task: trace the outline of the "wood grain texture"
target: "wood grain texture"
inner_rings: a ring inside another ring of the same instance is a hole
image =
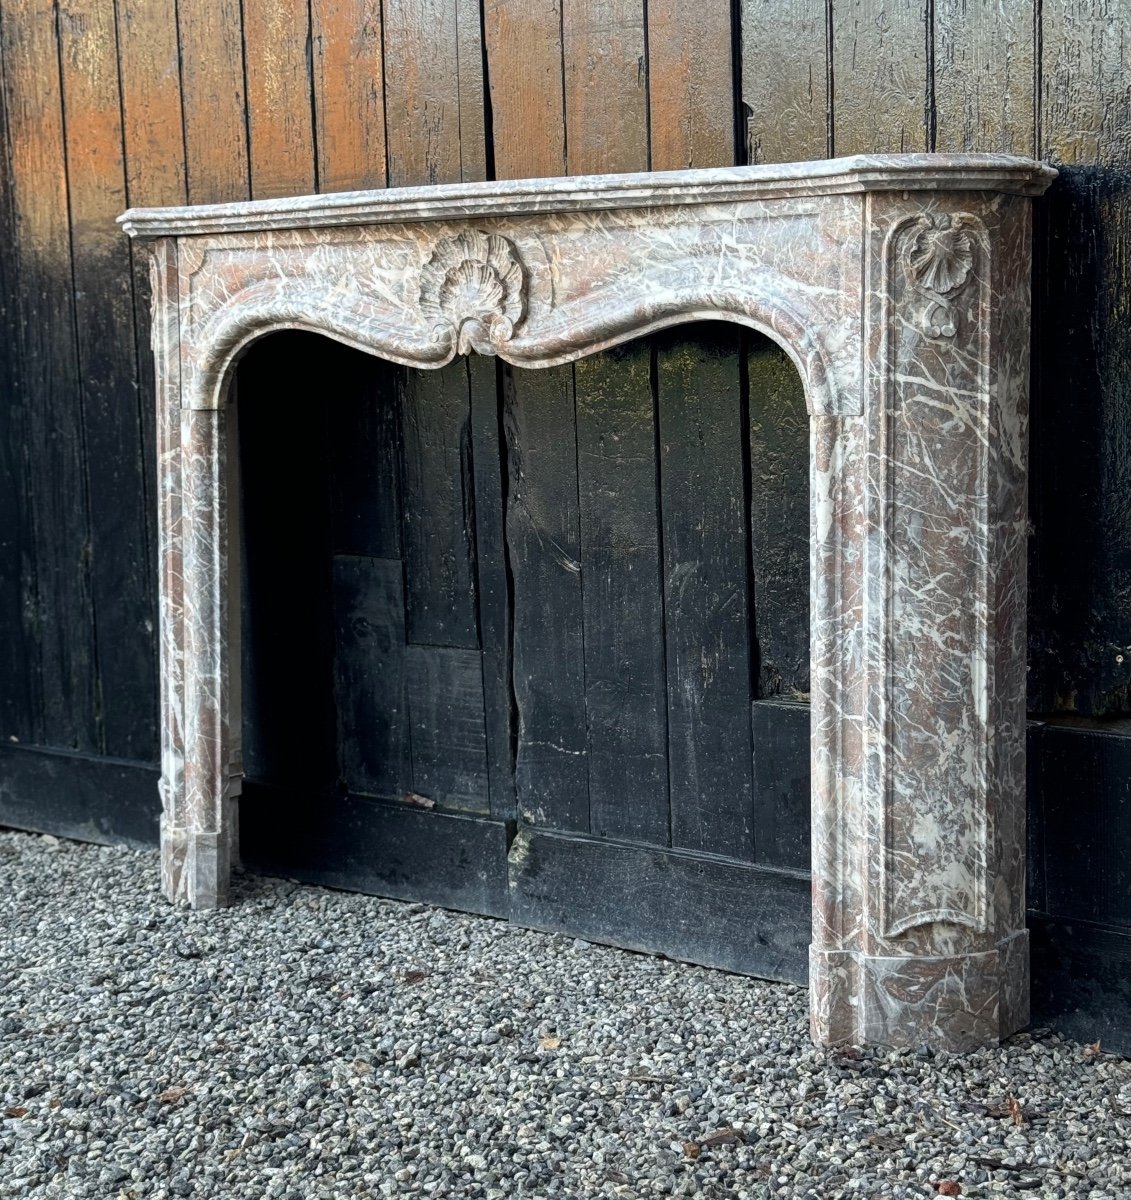
[[[35,588],[33,551],[28,506],[30,483],[23,409],[24,395],[19,383],[20,367],[14,350],[19,344],[17,301],[18,289],[12,185],[7,153],[0,155],[0,344],[7,350],[0,354],[0,388],[5,399],[0,405],[0,511],[7,515],[0,525],[0,628],[6,632],[0,640],[0,745],[16,745],[33,740],[33,720],[37,705],[32,687],[36,665],[33,642],[24,618],[33,611]],[[10,144],[4,103],[0,103],[0,137],[5,148]],[[0,97],[6,96],[4,59],[0,54]]]
[[[178,4],[176,12],[180,49],[186,167],[189,203],[206,203],[248,199],[250,195],[241,0],[211,0],[207,3]]]
[[[1036,213],[1035,248],[1033,403],[1031,434],[1031,517],[1034,529],[1030,571],[1030,704],[1040,711],[1063,709],[1101,717],[1131,712],[1131,443],[1131,63],[1127,55],[1127,4],[1055,2],[1043,5],[1043,66],[1040,105],[1041,153],[1059,165],[1062,174]]]
[[[95,633],[99,650],[98,679],[103,746],[115,757],[145,759],[156,754],[156,714],[137,697],[157,692],[155,562],[151,557],[149,478],[139,405],[131,256],[114,221],[127,201],[114,5],[112,0],[66,0],[58,9],[68,191],[72,229],[75,311],[91,527],[89,552]],[[134,556],[121,555],[122,545],[137,547]]]
[[[322,192],[385,187],[386,162],[383,57],[381,11],[379,4],[358,5],[357,0],[311,0],[312,77],[318,185]]]
[[[402,449],[402,540],[404,559],[408,642],[478,649],[475,573],[475,512],[471,454],[470,399],[467,361],[458,360],[436,371],[402,371],[399,384]]]
[[[36,743],[92,752],[103,748],[97,711],[97,657],[90,572],[85,438],[76,341],[61,86],[53,0],[16,0],[5,7],[0,29],[12,210],[17,235],[12,263],[16,290],[16,338],[12,350],[17,359],[23,448],[30,466],[26,513],[31,577],[24,628],[33,648],[31,731]]]
[[[762,697],[782,696],[796,700],[807,699],[809,690],[809,544],[808,417],[801,380],[786,353],[766,338],[752,338],[747,359],[749,399],[750,471],[750,530],[757,646],[757,696]]]
[[[382,8],[385,73],[385,102],[389,186],[401,186],[448,183],[481,179],[486,177],[486,149],[484,132],[482,58],[478,6],[473,0],[386,0]]]
[[[825,0],[743,0],[740,7],[742,68],[741,95],[746,119],[747,161],[754,163],[799,161],[826,157],[830,140],[829,117],[832,98],[829,94],[827,17]]]
[[[940,151],[979,151],[1034,155],[1036,142],[1035,104],[1036,26],[1033,0],[997,0],[993,3],[968,3],[964,0],[935,0],[933,18],[934,42],[934,97],[936,132],[933,149]]]
[[[481,654],[476,650],[411,645],[406,649],[405,672],[409,710],[413,792],[443,807],[485,813],[490,809],[484,713],[484,685]]]
[[[413,788],[405,647],[403,578],[400,561],[362,556],[337,555],[334,560],[335,693],[338,727],[338,755],[341,774],[349,791],[379,795],[399,800]]]
[[[665,661],[659,501],[656,488],[656,434],[650,375],[651,349],[646,341],[581,360],[575,366],[578,495],[580,527],[586,723],[588,756],[590,831],[599,836],[618,836],[664,846],[669,840]]]
[[[184,205],[188,200],[176,9],[176,0],[119,0],[116,6],[118,54],[127,202],[133,205]],[[137,356],[137,385],[141,426],[143,485],[147,529],[146,538],[149,560],[156,567],[158,559],[156,510],[157,506],[156,387],[153,356],[150,350],[150,283],[147,253],[130,243],[133,286],[133,315]],[[134,696],[140,711],[153,708],[152,692]],[[142,719],[157,721],[156,713]],[[110,551],[121,556],[121,546]]]
[[[647,122],[647,54],[643,0],[562,0],[567,163],[567,174],[590,174],[647,170],[649,166]]]
[[[564,104],[562,71],[561,0],[484,0],[484,28],[489,75],[495,178],[502,179],[560,176],[566,172]]]
[[[925,117],[928,110],[928,8],[926,0],[860,0],[848,5],[833,4],[832,61],[835,90],[833,109],[833,150],[836,155],[888,152],[905,153],[929,149],[929,131]]]
[[[747,860],[753,856],[750,701],[752,612],[748,590],[746,484],[743,457],[744,430],[738,354],[741,335],[721,322],[658,336],[656,372],[659,424],[659,474],[663,531],[664,613],[667,671],[667,714],[672,846]]]
[[[1131,16],[1126,0],[1042,0],[1041,153],[1056,163],[1105,166],[1126,169],[1131,162],[1131,68],[1128,61],[1128,32]]]
[[[313,140],[311,63],[308,57],[311,33],[308,0],[243,0],[243,13],[251,188],[254,199],[307,194],[318,191]]]
[[[649,0],[647,15],[650,158],[652,170],[670,170],[731,165],[735,160],[735,122],[732,53],[732,8],[730,0]]]
[[[508,370],[505,375],[504,412],[508,478],[506,533],[514,593],[513,638],[513,682],[517,711],[516,786],[520,821],[565,830],[588,831],[589,816],[582,592],[573,372],[569,366],[536,371]]]
[[[515,820],[514,747],[516,733],[511,671],[513,614],[509,583],[505,504],[505,446],[502,428],[501,368],[495,360],[478,356],[468,361],[471,395],[471,440],[475,505],[476,581],[481,652],[490,807],[493,817]]]

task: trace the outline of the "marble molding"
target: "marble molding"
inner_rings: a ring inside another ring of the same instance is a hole
[[[236,489],[229,385],[235,363],[250,342],[277,328],[310,329],[409,367],[437,368],[461,353],[495,354],[523,368],[563,363],[672,324],[713,317],[761,330],[787,350],[804,382],[811,419],[812,821],[813,931],[810,962],[812,1033],[819,1044],[932,1045],[958,1051],[992,1043],[1028,1023],[1024,777],[1026,462],[1030,289],[1030,205],[1056,173],[1032,160],[992,155],[901,155],[731,169],[463,185],[129,212],[120,219],[128,234],[151,240],[160,468],[163,883],[169,898],[202,908],[224,904],[236,845],[240,758],[237,545],[229,501]]]

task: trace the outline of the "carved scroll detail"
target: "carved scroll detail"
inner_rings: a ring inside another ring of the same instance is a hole
[[[468,230],[438,242],[422,268],[420,286],[420,302],[426,314],[435,320],[437,336],[455,340],[458,354],[478,353],[493,356],[508,342],[526,314],[526,287],[523,267],[513,243],[501,235]]]

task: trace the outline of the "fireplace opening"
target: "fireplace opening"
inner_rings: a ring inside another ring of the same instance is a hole
[[[255,342],[239,365],[235,385],[240,469],[244,797],[240,800],[242,856],[255,869],[484,912],[759,974],[804,980],[808,934],[809,809],[808,418],[801,381],[786,353],[765,337],[720,321],[669,330],[564,366],[532,371],[473,356],[436,371],[407,370],[314,334],[285,330]],[[742,937],[720,916],[720,929],[672,942],[632,890],[702,907],[705,877],[770,881],[763,909],[747,906]],[[524,836],[544,833],[592,879],[623,874],[622,893],[582,896],[573,866],[531,879],[524,872]]]

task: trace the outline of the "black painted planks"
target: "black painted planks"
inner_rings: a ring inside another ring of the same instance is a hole
[[[605,839],[521,829],[509,853],[510,919],[525,925],[761,977],[803,982],[807,977],[811,919],[810,882],[805,875]]]
[[[656,443],[649,343],[639,343],[579,361],[574,367],[585,686],[589,787],[589,827],[592,833],[667,845],[669,836],[665,677],[660,532],[656,478]]]
[[[396,368],[383,361],[329,341],[324,347],[327,377],[334,381],[334,394],[326,412],[329,425],[329,464],[332,511],[332,543],[334,552],[400,560],[402,552],[401,539],[400,470],[401,440]]]
[[[405,657],[405,676],[411,732],[412,791],[445,807],[486,813],[490,810],[488,786],[482,664],[480,651],[454,648],[408,646]]]
[[[504,416],[508,485],[506,531],[514,593],[513,638],[513,682],[517,712],[516,787],[520,820],[559,829],[588,831],[589,819],[581,565],[572,367],[535,371],[505,370]]]
[[[514,710],[511,676],[511,642],[512,620],[505,522],[505,460],[501,405],[500,370],[494,360],[474,357],[468,363],[471,392],[471,428],[475,502],[477,587],[490,805],[493,816],[508,819],[515,818],[514,755]]]
[[[695,325],[693,337],[684,330],[656,338],[656,354],[667,664],[667,713],[672,846],[742,859],[752,858],[751,697],[751,634],[747,552],[743,414],[739,361],[740,334],[727,325]]]
[[[339,555],[334,558],[334,608],[335,626],[334,671],[340,772],[351,791],[400,798],[413,789],[407,684],[402,567],[398,560]]]
[[[338,888],[427,903],[497,917],[508,915],[507,863],[508,828],[505,823],[467,814],[430,811],[362,796],[343,795],[326,805],[319,795],[299,789],[267,786],[249,782],[241,799],[241,853],[246,864],[255,871]]]
[[[809,422],[801,379],[785,352],[759,334],[750,338],[747,360],[750,451],[750,532],[754,587],[755,630],[757,641],[757,696],[807,699],[809,688]]]
[[[405,371],[400,375],[401,427],[403,441],[402,516],[408,641],[418,644],[478,648],[475,584],[474,513],[470,435],[470,400],[467,363],[459,360],[439,370]]]

